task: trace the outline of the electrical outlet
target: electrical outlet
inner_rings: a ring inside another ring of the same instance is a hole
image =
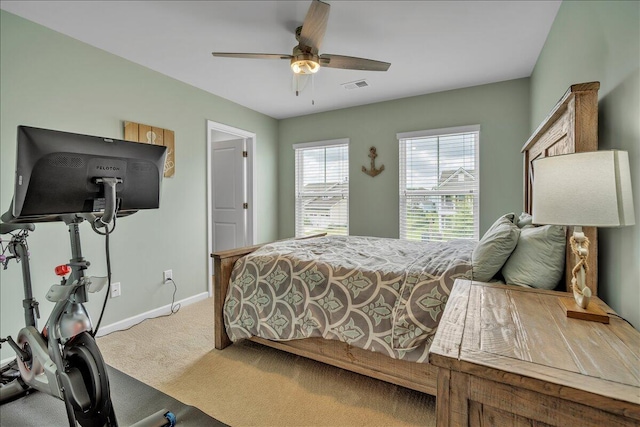
[[[120,282],[116,282],[111,284],[110,292],[110,296],[111,298],[115,298],[121,296],[121,284]]]
[[[172,280],[172,270],[165,270],[163,273],[163,282],[165,283],[171,280]]]

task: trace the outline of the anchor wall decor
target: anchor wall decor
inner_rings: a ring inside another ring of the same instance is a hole
[[[375,159],[377,156],[376,147],[370,147],[368,157],[372,158],[371,159],[371,169],[367,170],[365,166],[362,166],[362,171],[372,177],[374,177],[380,174],[384,169],[384,165],[381,165],[379,169],[376,169],[375,164]]]

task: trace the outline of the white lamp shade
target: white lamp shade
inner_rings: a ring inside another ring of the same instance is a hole
[[[626,151],[610,150],[561,155],[538,159],[533,162],[532,213],[534,224],[543,224],[609,227],[631,225],[635,224],[628,154]]]

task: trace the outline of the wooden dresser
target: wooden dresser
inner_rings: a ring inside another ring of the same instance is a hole
[[[615,426],[640,426],[640,333],[623,320],[612,315],[609,324],[567,318],[560,298],[572,298],[568,293],[528,289],[512,286],[457,280],[451,294],[430,351],[430,363],[439,367],[437,383],[437,427],[456,426]],[[609,313],[614,311],[595,296],[591,301]]]

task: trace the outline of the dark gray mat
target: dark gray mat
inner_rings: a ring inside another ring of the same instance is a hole
[[[131,426],[142,419],[163,409],[167,409],[175,414],[177,419],[177,426],[225,426],[227,425],[211,417],[194,407],[186,405],[171,397],[113,368],[109,366],[108,370],[111,392],[111,396],[119,427]],[[0,426],[5,427],[19,427],[68,426],[64,403],[60,400],[40,392],[33,392],[25,396],[0,406]]]

